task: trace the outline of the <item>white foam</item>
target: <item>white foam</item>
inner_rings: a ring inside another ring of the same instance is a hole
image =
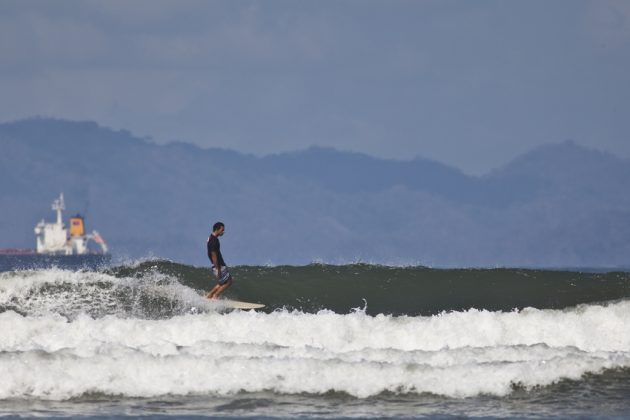
[[[118,278],[107,273],[86,271],[73,271],[54,268],[43,270],[28,270],[0,273],[0,306],[14,308],[27,315],[44,315],[63,314],[67,316],[73,316],[81,313],[131,315],[142,316],[142,300],[164,297],[175,306],[179,304],[182,310],[194,305],[201,308],[207,308],[207,301],[203,299],[193,290],[179,283],[175,279],[157,271],[143,273],[142,278]]]
[[[66,399],[88,392],[142,396],[250,392],[269,390],[286,393],[342,391],[358,397],[365,397],[383,392],[427,392],[456,397],[484,394],[506,395],[515,383],[528,387],[550,384],[564,378],[578,379],[583,373],[630,366],[630,301],[606,305],[588,305],[565,311],[527,309],[519,312],[501,313],[474,310],[423,317],[369,316],[361,312],[341,315],[326,311],[315,314],[279,311],[270,314],[240,311],[225,314],[211,313],[178,316],[163,320],[148,320],[111,316],[95,319],[82,314],[70,321],[58,315],[24,316],[10,311],[0,314],[0,398],[29,398]]]

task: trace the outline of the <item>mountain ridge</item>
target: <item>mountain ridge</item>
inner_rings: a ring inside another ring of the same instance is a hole
[[[118,255],[133,258],[154,255],[194,264],[207,264],[203,244],[211,223],[222,219],[230,228],[224,244],[235,263],[290,263],[367,261],[379,263],[451,266],[606,266],[627,265],[630,246],[625,239],[630,232],[630,197],[623,192],[630,179],[629,161],[569,142],[544,146],[520,156],[488,174],[478,177],[429,159],[389,160],[358,153],[318,147],[258,157],[220,148],[204,148],[184,142],[158,144],[124,130],[112,130],[94,123],[37,118],[0,125],[0,207],[2,211],[0,247],[33,247],[32,226],[43,217],[52,219],[46,208],[61,190],[65,193],[69,211],[89,210],[88,228],[97,228]],[[381,237],[379,248],[372,245],[375,235]],[[272,243],[261,247],[260,241]]]

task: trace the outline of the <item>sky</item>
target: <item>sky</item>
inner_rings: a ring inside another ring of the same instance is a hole
[[[483,174],[540,145],[568,140],[630,159],[630,0],[532,0],[494,1],[444,0],[226,1],[156,0],[58,1],[1,0],[0,5],[0,122],[7,122],[36,116],[95,121],[110,128],[127,130],[160,143],[183,141],[206,147],[220,147],[258,155],[306,149],[311,146],[333,147],[390,159],[428,158],[440,161],[474,175]]]

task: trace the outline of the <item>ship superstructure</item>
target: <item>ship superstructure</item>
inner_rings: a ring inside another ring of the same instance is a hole
[[[70,219],[70,230],[66,229],[62,217],[62,211],[66,209],[63,194],[62,192],[58,199],[54,200],[51,210],[56,211],[57,218],[55,223],[46,223],[43,219],[36,226],[34,230],[36,235],[36,253],[50,255],[83,255],[93,253],[88,247],[89,241],[92,241],[100,246],[100,253],[105,254],[109,251],[105,242],[95,229],[91,234],[85,234],[85,225],[84,218],[78,215]]]

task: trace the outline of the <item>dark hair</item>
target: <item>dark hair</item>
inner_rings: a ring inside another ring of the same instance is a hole
[[[213,232],[217,231],[218,230],[223,227],[224,227],[224,223],[220,222],[216,222],[213,226]]]

